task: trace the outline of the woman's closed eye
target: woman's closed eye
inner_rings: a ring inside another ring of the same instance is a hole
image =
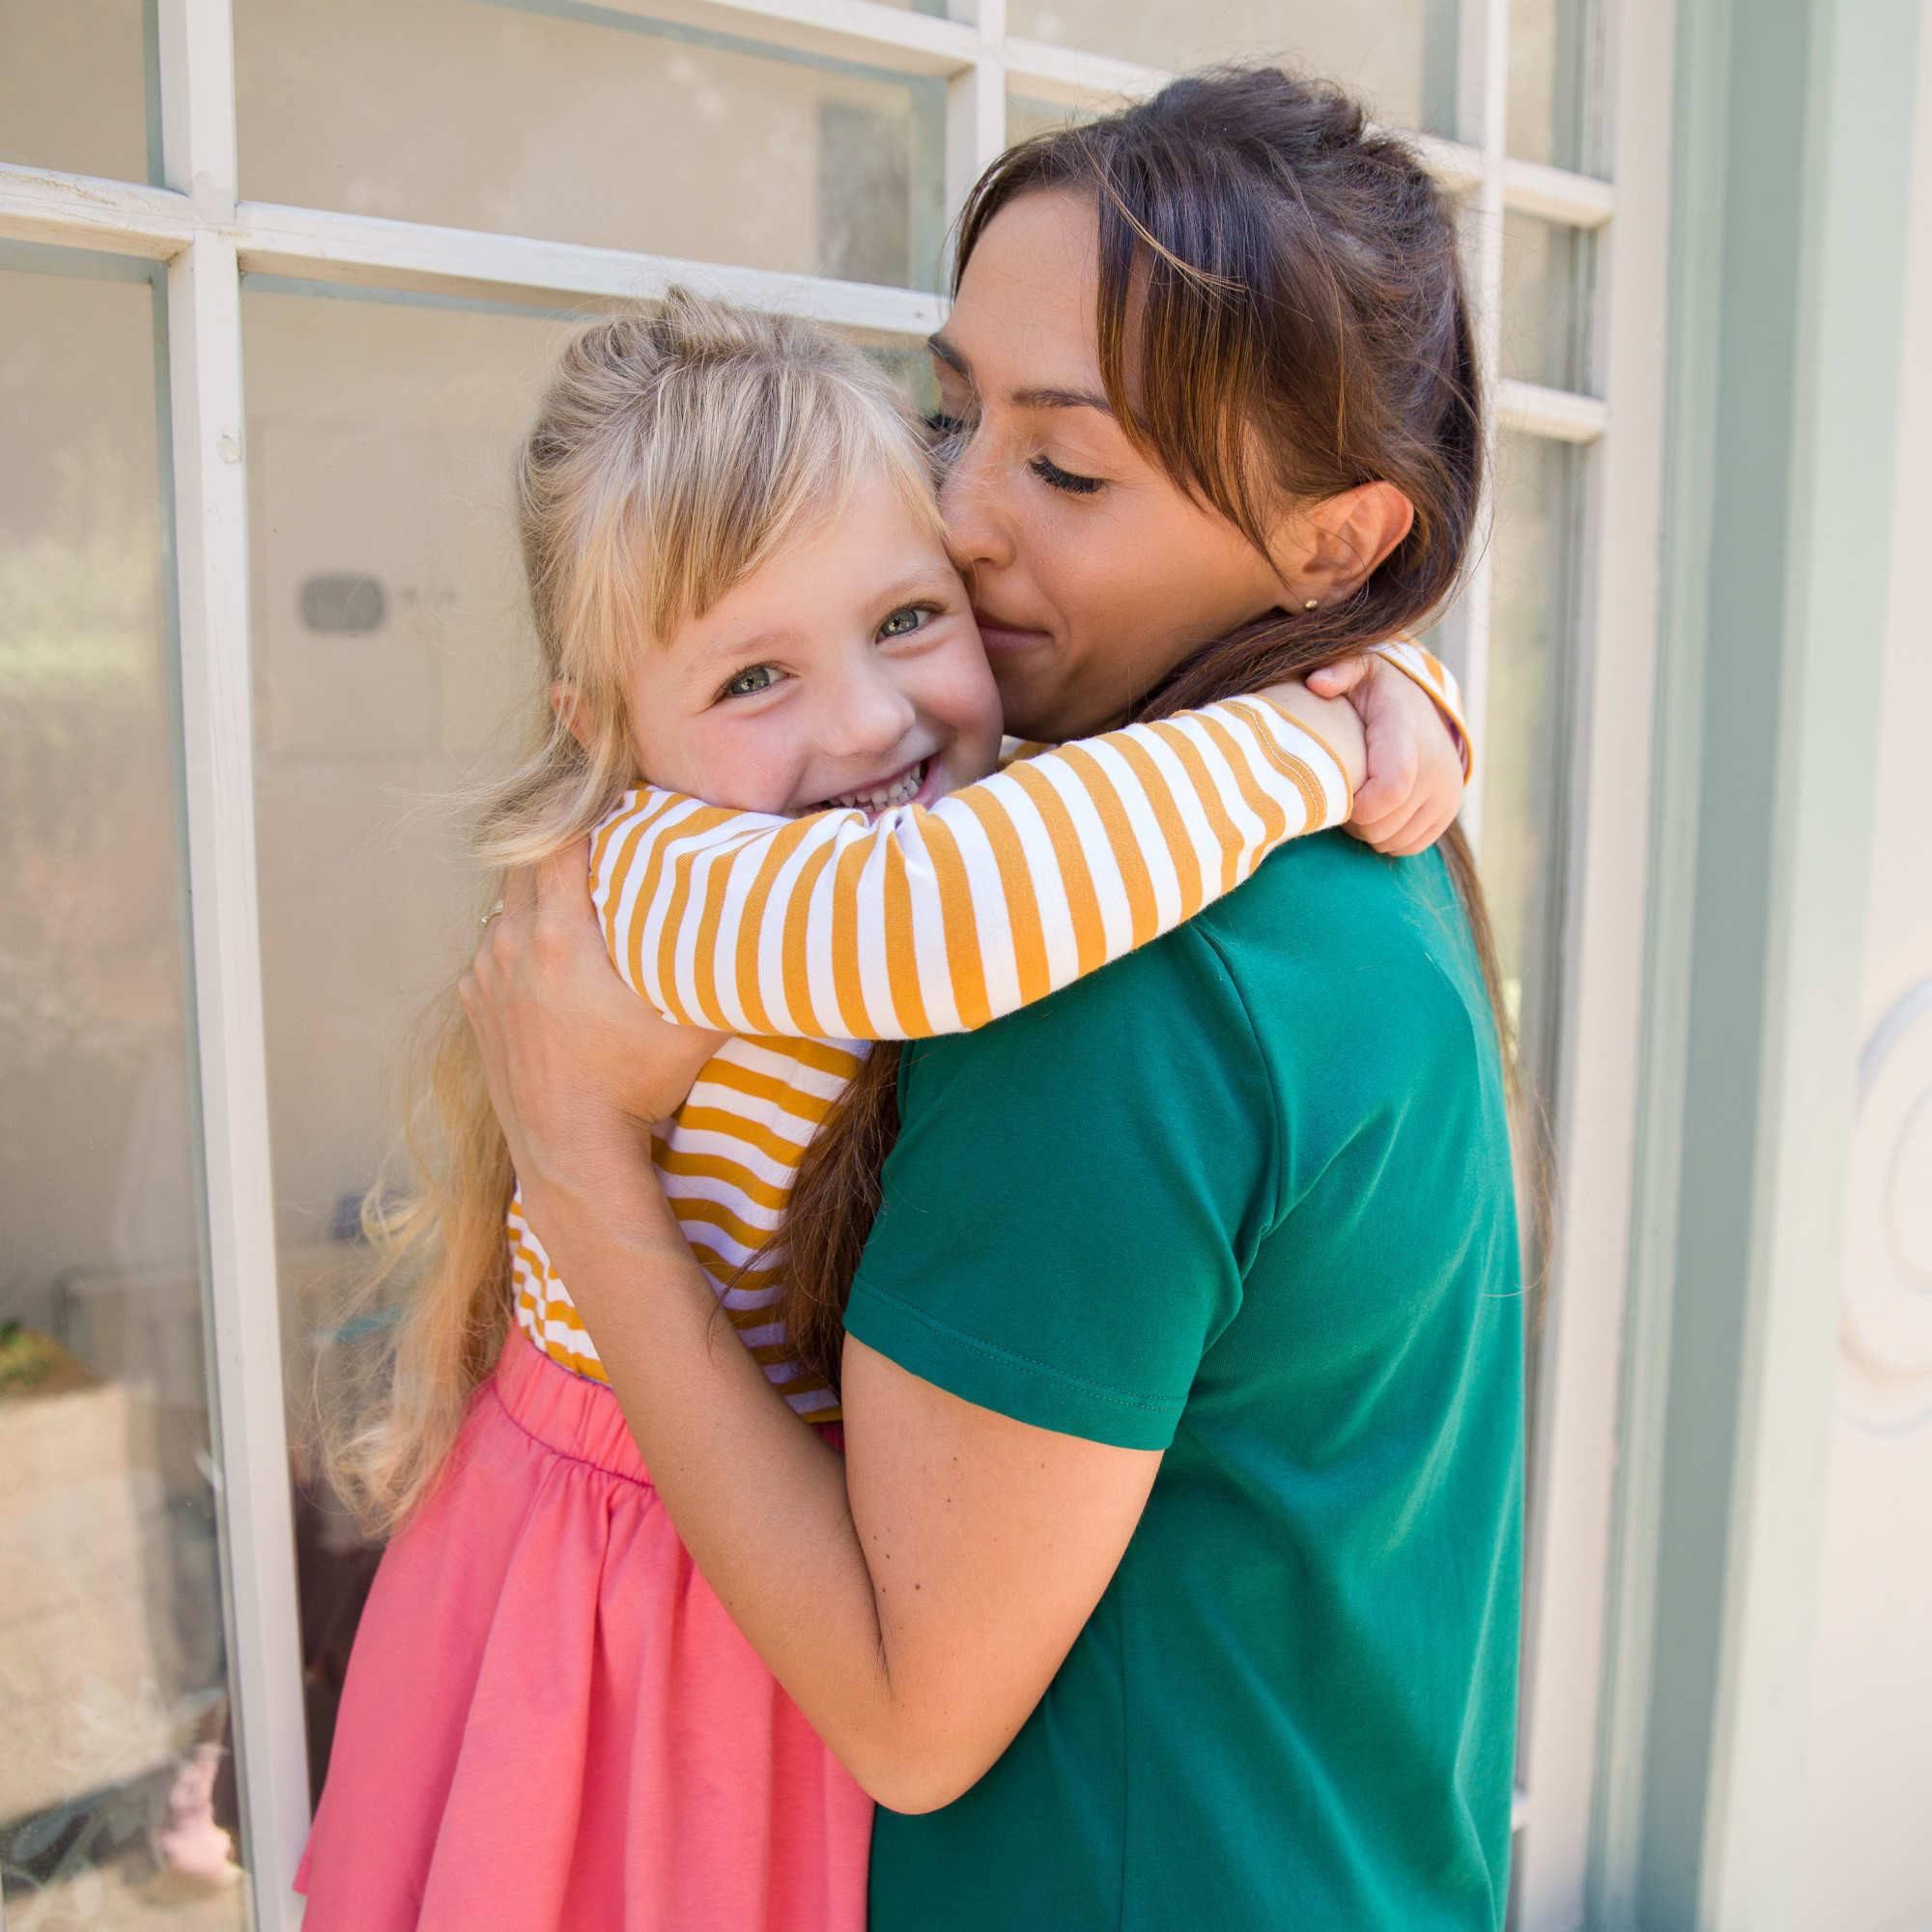
[[[1095,495],[1106,487],[1103,480],[1067,471],[1043,454],[1032,458],[1029,468],[1039,479],[1050,487],[1065,494],[1084,497]]]

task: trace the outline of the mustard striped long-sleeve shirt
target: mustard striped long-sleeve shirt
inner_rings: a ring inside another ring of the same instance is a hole
[[[1041,998],[1167,930],[1237,885],[1284,840],[1343,823],[1350,813],[1350,784],[1338,759],[1316,735],[1264,698],[1245,697],[1056,748],[1010,746],[1001,771],[924,809],[825,810],[795,819],[733,810],[646,786],[630,793],[593,837],[592,895],[619,974],[666,1018],[733,1033],[705,1067],[655,1152],[659,1174],[696,1257],[743,1340],[797,1411],[817,1422],[838,1417],[835,1393],[792,1360],[776,1315],[781,1265],[769,1249],[808,1144],[836,1108],[872,1041],[970,1030]],[[516,1198],[508,1213],[517,1321],[533,1342],[568,1369],[602,1380],[596,1350]],[[1453,677],[1415,644],[1385,646],[1383,652],[1432,694],[1468,746]]]

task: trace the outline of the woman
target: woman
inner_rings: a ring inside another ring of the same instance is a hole
[[[911,1048],[897,1073],[901,1126],[846,1310],[844,1462],[797,1425],[742,1349],[718,1346],[714,1302],[657,1187],[638,1122],[665,1112],[708,1042],[649,1026],[609,971],[576,853],[515,884],[466,989],[530,1218],[574,1292],[665,1503],[713,1587],[810,1719],[877,1798],[871,1921],[879,1928],[1270,1925],[1414,1928],[1500,1924],[1506,1889],[1519,1586],[1521,1320],[1501,1057],[1481,901],[1458,851],[1396,863],[1329,837],[1279,855],[1217,908],[1068,991],[980,1033]],[[993,166],[964,213],[954,310],[932,349],[956,448],[944,503],[1014,731],[1056,739],[1329,664],[1428,618],[1452,591],[1475,518],[1483,429],[1450,216],[1415,160],[1331,92],[1254,71],[1191,78],[1115,119],[1021,146]],[[789,1230],[796,1265],[840,1249],[862,1213],[847,1189]],[[851,1134],[891,1124],[881,1090]]]

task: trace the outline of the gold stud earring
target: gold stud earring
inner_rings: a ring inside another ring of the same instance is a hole
[[[1304,608],[1305,611],[1313,611],[1318,608],[1318,600],[1311,598],[1305,601]]]

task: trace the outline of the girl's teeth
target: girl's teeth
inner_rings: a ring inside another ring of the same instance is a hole
[[[840,795],[832,802],[838,807],[877,811],[892,809],[908,802],[917,794],[925,775],[925,762],[922,761],[890,788]]]

